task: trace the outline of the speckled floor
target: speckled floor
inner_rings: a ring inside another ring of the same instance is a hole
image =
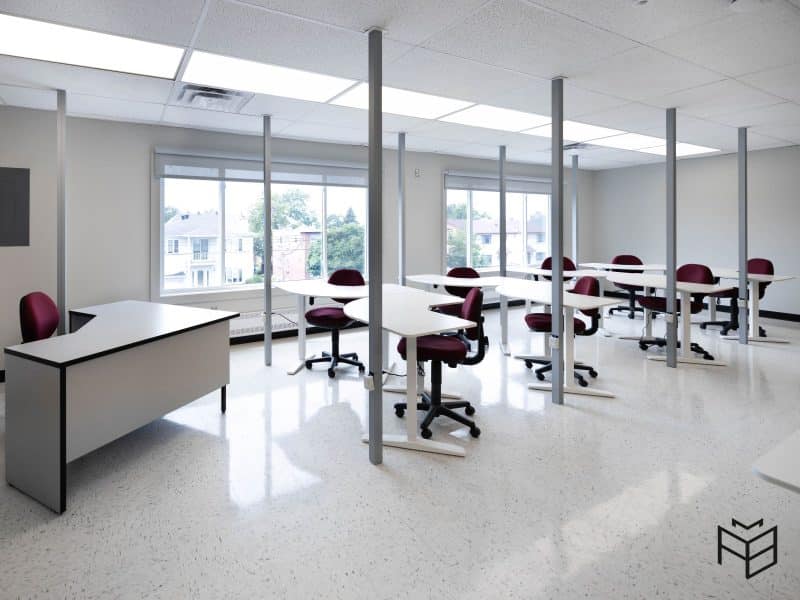
[[[532,376],[521,363],[501,356],[496,342],[482,365],[445,371],[445,388],[460,391],[477,405],[481,439],[471,439],[465,430],[444,422],[434,426],[434,439],[452,439],[468,448],[465,460],[385,448],[383,466],[371,466],[360,438],[366,418],[366,394],[354,372],[343,372],[331,382],[323,370],[291,377],[284,373],[297,351],[293,339],[276,343],[274,368],[262,367],[260,345],[234,346],[227,416],[220,415],[214,393],[69,465],[68,511],[59,517],[6,485],[0,485],[0,598],[367,598],[525,598],[592,599],[800,598],[800,496],[760,480],[750,472],[754,459],[800,427],[800,329],[767,321],[769,333],[792,339],[792,345],[745,347],[696,330],[698,340],[731,366],[725,368],[682,366],[675,371],[645,359],[635,343],[600,336],[578,339],[578,356],[601,371],[595,384],[618,394],[614,399],[568,396],[565,407],[552,406],[548,395],[525,388]],[[734,517],[746,523],[760,518],[779,527],[779,563],[748,581],[738,558],[716,565],[716,527]],[[541,341],[520,328],[522,312],[511,312],[513,348],[541,348]],[[638,331],[642,323],[615,316],[606,326],[617,334]],[[344,335],[343,347],[367,353],[364,330]],[[384,413],[385,431],[402,431],[402,421],[394,416],[389,396]],[[488,333],[497,341],[497,311],[487,314]],[[309,347],[318,352],[328,345],[327,337],[314,336]],[[5,433],[4,410],[0,410],[0,440]],[[0,472],[6,470],[0,443]]]

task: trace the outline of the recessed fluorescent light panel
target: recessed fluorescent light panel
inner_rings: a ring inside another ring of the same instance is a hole
[[[718,149],[679,142],[676,145],[676,157],[683,157],[714,152],[718,152]],[[650,148],[644,148],[638,151],[665,156],[666,156],[666,145],[663,144],[659,146]]]
[[[564,121],[563,126],[563,134],[565,139],[576,142],[586,142],[591,140],[623,134],[627,132],[571,121]],[[552,125],[548,124],[543,126],[521,132],[530,135],[551,138]]]
[[[73,65],[169,79],[174,78],[184,53],[184,49],[170,46],[33,20],[0,14],[0,54]]]
[[[384,86],[382,90],[382,98],[383,112],[398,115],[429,119],[435,119],[465,108],[474,104],[470,102]],[[329,102],[335,105],[368,110],[368,87],[367,83],[361,83]]]
[[[652,148],[665,144],[665,139],[632,133],[623,133],[625,134],[593,140],[589,143],[593,145],[626,150],[640,150],[644,148]]]
[[[504,131],[518,132],[549,123],[550,117],[486,105],[476,105],[459,112],[443,117],[441,121]]]
[[[182,79],[185,82],[221,88],[225,88],[309,101],[326,102],[356,83],[355,81],[326,75],[198,51],[193,51]]]

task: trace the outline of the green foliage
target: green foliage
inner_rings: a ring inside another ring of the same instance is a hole
[[[163,223],[167,223],[170,220],[176,215],[178,214],[178,210],[176,207],[168,206],[164,207],[163,216]]]
[[[447,264],[448,268],[467,265],[466,248],[466,234],[464,230],[447,228]],[[467,203],[458,204],[448,203],[446,209],[447,219],[467,221]],[[473,238],[471,247],[472,267],[478,268],[490,265],[491,261],[490,257],[481,255],[481,247]],[[489,214],[473,210],[473,220],[492,218]]]

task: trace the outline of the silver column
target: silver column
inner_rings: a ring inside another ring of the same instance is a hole
[[[271,293],[272,257],[271,206],[271,119],[270,115],[263,115],[263,162],[264,220],[263,244],[264,248],[264,262],[263,266],[264,274],[264,364],[269,367],[272,362],[272,297]]]
[[[58,334],[62,336],[66,331],[67,325],[66,298],[67,276],[66,272],[67,236],[67,220],[66,213],[67,209],[66,190],[66,107],[67,99],[65,90],[57,90],[56,146],[57,168],[56,172],[57,192],[57,282],[56,299],[59,315]]]
[[[667,285],[666,294],[666,334],[667,338],[666,363],[668,367],[677,367],[677,331],[676,298],[676,186],[676,108],[671,108],[666,110],[666,267]],[[691,318],[691,315],[682,315],[682,318]]]
[[[507,213],[506,196],[505,166],[506,158],[506,145],[499,146],[499,228],[500,242],[499,249],[500,255],[499,259],[500,269],[500,275],[504,277],[507,275],[507,232],[506,217]]]
[[[406,141],[406,134],[402,131],[398,136],[398,208],[398,283],[405,286],[406,280],[406,233],[405,210],[405,163]]]
[[[747,267],[748,257],[748,196],[747,149],[747,127],[739,127],[738,132],[738,208],[739,230],[739,268],[738,299],[740,307],[739,318],[739,343],[748,344],[749,329],[748,324],[748,311],[747,307],[748,289]],[[760,332],[756,331],[753,335],[758,336]]]
[[[551,220],[552,291],[552,324],[551,333],[552,351],[551,355],[552,363],[552,403],[563,404],[564,367],[563,354],[563,182],[563,79],[558,78],[552,80],[551,94],[552,142],[551,155],[552,184],[550,214]]]
[[[369,99],[368,124],[369,128],[368,165],[368,246],[369,268],[369,367],[372,384],[369,396],[368,433],[369,437],[369,457],[372,464],[382,464],[382,367],[383,363],[382,332],[382,34],[380,29],[371,29],[368,34],[369,53],[368,58]],[[414,373],[417,365],[409,365],[408,373]]]
[[[579,159],[578,155],[574,154],[571,160],[571,206],[571,232],[572,242],[571,246],[572,258],[577,266],[579,263],[579,257],[578,236],[579,232],[578,215],[578,163]]]

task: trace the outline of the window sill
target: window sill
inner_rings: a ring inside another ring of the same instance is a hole
[[[185,305],[202,304],[229,301],[258,299],[262,299],[264,294],[263,285],[253,285],[238,289],[217,289],[200,291],[196,290],[181,292],[162,292],[157,297],[157,301],[173,304]],[[287,293],[275,288],[273,283],[272,290],[273,297],[279,297],[288,296]]]

